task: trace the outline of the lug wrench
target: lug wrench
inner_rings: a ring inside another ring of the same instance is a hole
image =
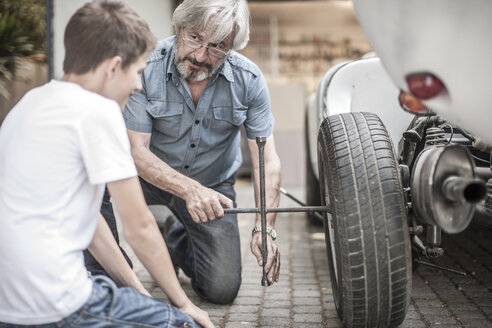
[[[271,284],[268,282],[265,270],[265,266],[267,261],[268,252],[267,245],[266,219],[266,206],[265,183],[265,178],[264,155],[264,147],[266,143],[266,137],[259,137],[255,139],[259,149],[259,168],[260,190],[260,206],[261,224],[262,232],[261,230],[262,244],[262,265],[263,273],[261,283],[263,287]]]
[[[238,208],[224,209],[224,214],[253,213],[259,213],[261,216],[261,223],[262,251],[263,273],[261,283],[262,286],[270,286],[266,277],[265,267],[268,254],[267,243],[266,220],[266,214],[269,213],[292,212],[315,212],[315,215],[320,216],[320,213],[325,212],[331,213],[329,206],[309,206],[290,208],[266,208],[265,181],[264,147],[266,143],[266,137],[256,137],[256,142],[259,149],[259,172],[260,194],[260,208]],[[288,193],[281,187],[280,191],[298,203],[304,206],[304,204]]]

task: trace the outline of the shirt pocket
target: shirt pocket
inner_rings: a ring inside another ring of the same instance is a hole
[[[184,106],[183,102],[173,101],[153,101],[148,104],[147,112],[152,116],[153,120],[153,128],[163,135],[174,138],[177,138],[179,135]]]
[[[213,106],[213,114],[214,118],[212,126],[212,132],[213,130],[212,138],[213,142],[217,142],[219,143],[225,140],[230,140],[231,134],[236,131],[243,124],[246,119],[247,111],[244,109],[234,108],[230,106]]]
[[[230,128],[234,126],[241,126],[246,119],[246,109],[239,109],[233,108],[229,106],[213,106],[214,120],[214,125],[218,128],[224,127],[225,128]]]

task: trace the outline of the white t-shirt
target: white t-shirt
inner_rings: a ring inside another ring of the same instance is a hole
[[[84,89],[77,84],[53,80],[45,85],[30,91],[11,111],[0,128],[0,322],[20,324],[40,324],[58,321],[79,309],[89,298],[92,288],[84,263],[83,252],[92,240],[102,199],[105,183],[136,176],[137,172],[130,153],[130,146],[120,108],[116,102]]]

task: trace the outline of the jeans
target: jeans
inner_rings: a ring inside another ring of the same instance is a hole
[[[146,201],[148,205],[166,205],[178,219],[171,227],[165,237],[174,265],[178,265],[191,280],[192,288],[202,298],[210,302],[220,304],[229,304],[236,298],[241,282],[241,257],[239,233],[236,214],[225,215],[224,218],[204,223],[195,223],[186,209],[185,201],[171,194],[160,189],[140,178],[140,181]],[[113,210],[110,202],[105,200],[110,197],[106,194],[101,211],[114,235],[117,235],[116,225]],[[235,201],[234,177],[217,186],[211,188]],[[86,258],[86,264],[89,270],[100,273],[105,272],[94,259]]]
[[[189,317],[176,308],[154,298],[148,297],[129,287],[118,288],[115,283],[105,276],[94,276],[94,282],[93,289],[88,301],[77,311],[62,320],[58,322],[47,324],[28,326],[31,327],[48,328],[89,327],[93,328],[106,327],[137,327],[141,328],[160,327],[201,327]],[[25,326],[0,323],[0,327],[27,327]]]

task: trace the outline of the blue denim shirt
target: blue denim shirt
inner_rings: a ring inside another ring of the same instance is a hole
[[[174,64],[174,52],[173,48],[175,36],[159,41],[155,50],[150,53],[146,67],[142,73],[143,90],[131,96],[124,110],[123,115],[128,129],[140,132],[151,133],[150,150],[174,169],[206,186],[212,186],[222,183],[233,175],[242,163],[240,144],[240,127],[244,125],[247,137],[253,139],[259,136],[268,136],[272,134],[274,121],[270,107],[270,100],[266,82],[259,68],[247,58],[235,52],[231,53],[211,78],[195,107],[191,96],[182,82],[181,76]]]

